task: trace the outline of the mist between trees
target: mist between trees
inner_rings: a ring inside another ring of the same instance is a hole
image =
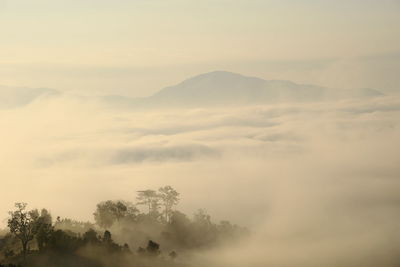
[[[147,190],[137,191],[137,203],[121,200],[109,200],[98,203],[96,209],[93,214],[95,223],[89,222],[82,222],[67,218],[56,217],[55,221],[49,211],[45,209],[40,210],[34,209],[29,211],[27,203],[15,203],[15,210],[9,212],[8,229],[1,232],[0,243],[0,266],[61,266],[85,266],[89,267],[106,266],[191,266],[190,257],[192,253],[210,250],[236,242],[250,234],[247,229],[232,224],[228,221],[222,221],[217,224],[212,221],[210,216],[202,209],[198,210],[191,218],[176,209],[180,200],[178,192],[170,186],[165,186],[155,190]]]

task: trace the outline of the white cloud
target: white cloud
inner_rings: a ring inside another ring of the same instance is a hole
[[[206,253],[208,261],[218,266],[262,266],[269,265],[292,266],[324,266],[334,262],[344,266],[377,266],[382,261],[386,267],[397,261],[394,247],[400,245],[396,233],[400,216],[397,211],[400,206],[399,191],[400,99],[396,97],[386,97],[325,103],[196,109],[156,110],[145,112],[105,109],[90,100],[61,98],[39,100],[23,108],[0,111],[0,143],[2,150],[0,168],[2,202],[0,212],[6,218],[6,212],[17,201],[27,201],[34,207],[49,207],[53,214],[89,220],[96,203],[106,199],[121,199],[134,200],[136,190],[171,184],[182,194],[181,209],[190,214],[196,208],[205,207],[215,219],[226,219],[252,227],[255,237],[245,244],[218,252],[218,258]]]

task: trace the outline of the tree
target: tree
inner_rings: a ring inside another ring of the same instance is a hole
[[[84,233],[82,237],[86,244],[87,243],[98,243],[99,241],[98,236],[96,231],[92,229],[89,229],[88,231]],[[110,237],[111,239],[111,235],[110,233]]]
[[[8,212],[11,216],[8,220],[8,227],[10,228],[10,232],[16,236],[21,242],[22,246],[22,251],[24,259],[25,259],[29,247],[28,246],[29,242],[34,239],[35,235],[38,230],[36,223],[39,217],[39,214],[37,210],[26,211],[27,203],[14,203],[17,210]]]
[[[94,214],[94,218],[97,224],[102,227],[105,228],[111,227],[116,221],[120,221],[123,218],[127,218],[134,219],[138,211],[132,203],[123,201],[113,201],[110,200],[97,204],[97,208]]]
[[[216,225],[212,223],[210,215],[207,214],[205,210],[201,209],[200,209],[194,214],[193,223],[194,228],[193,230],[193,234],[194,234],[197,245],[198,246],[203,246],[211,244],[215,242],[217,237],[217,229]]]
[[[58,216],[54,224],[54,229],[58,230],[58,229],[62,230],[66,230],[80,234],[82,234],[92,228],[96,228],[94,224],[90,222],[83,222],[67,218],[60,219],[62,218]]]
[[[159,248],[160,248],[160,245],[157,243],[151,240],[149,240],[148,243],[146,250],[148,254],[148,255],[155,256],[159,255],[161,252]]]
[[[161,198],[163,206],[164,206],[164,217],[166,222],[170,222],[171,214],[172,216],[172,211],[173,207],[177,205],[179,201],[179,197],[178,199],[179,194],[177,191],[170,186],[166,186],[159,188],[159,197]]]
[[[210,227],[208,226],[212,225],[211,218],[204,209],[199,209],[194,215],[194,223],[199,225],[200,226],[205,227]]]
[[[138,191],[138,195],[137,197],[138,203],[136,204],[141,205],[145,205],[148,207],[148,211],[149,215],[151,212],[157,212],[160,205],[159,203],[160,197],[155,190],[144,190],[142,191]]]
[[[38,246],[39,250],[42,251],[48,244],[50,240],[53,229],[52,223],[52,219],[51,215],[46,209],[42,209],[40,215],[36,221],[35,225],[37,234],[36,235],[36,239]]]
[[[171,216],[170,221],[166,226],[166,232],[163,233],[163,237],[170,242],[172,242],[176,245],[185,248],[189,248],[192,246],[193,238],[192,239],[193,234],[192,223],[190,219],[183,213],[178,211],[173,211]]]
[[[64,231],[60,229],[59,229],[52,232],[50,238],[49,243],[47,246],[50,250],[58,252],[66,253],[70,253],[76,251],[78,248],[91,241],[91,237],[93,236],[89,234],[89,235],[85,233],[83,237],[84,239],[81,238],[74,233],[69,231]],[[96,232],[94,232],[94,239],[96,239]]]
[[[112,238],[111,233],[110,231],[106,230],[103,235],[103,239],[102,240],[104,243],[109,244],[113,243],[113,242]]]

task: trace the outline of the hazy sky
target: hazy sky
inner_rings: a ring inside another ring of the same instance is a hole
[[[167,85],[174,84],[189,76],[218,69],[227,70],[269,79],[283,79],[320,84],[335,87],[371,87],[392,92],[399,88],[400,82],[397,72],[400,66],[400,0],[359,0],[337,1],[311,0],[296,1],[242,0],[129,0],[0,0],[0,84],[4,85],[57,88],[71,92],[105,94],[148,95]]]

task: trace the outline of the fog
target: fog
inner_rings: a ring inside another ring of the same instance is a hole
[[[204,208],[216,221],[226,219],[251,229],[251,237],[238,244],[194,256],[201,266],[284,266],[397,266],[400,261],[399,251],[400,243],[400,179],[400,151],[400,97],[386,96],[318,103],[294,103],[231,107],[131,111],[109,108],[96,100],[65,95],[49,98],[40,98],[26,106],[0,110],[0,143],[2,150],[0,162],[1,196],[0,212],[4,226],[8,211],[12,209],[14,202],[28,202],[32,208],[47,207],[53,215],[93,221],[92,215],[98,202],[109,199],[123,199],[134,202],[136,191],[168,184],[174,186],[183,198],[177,209],[190,214],[198,208]]]

